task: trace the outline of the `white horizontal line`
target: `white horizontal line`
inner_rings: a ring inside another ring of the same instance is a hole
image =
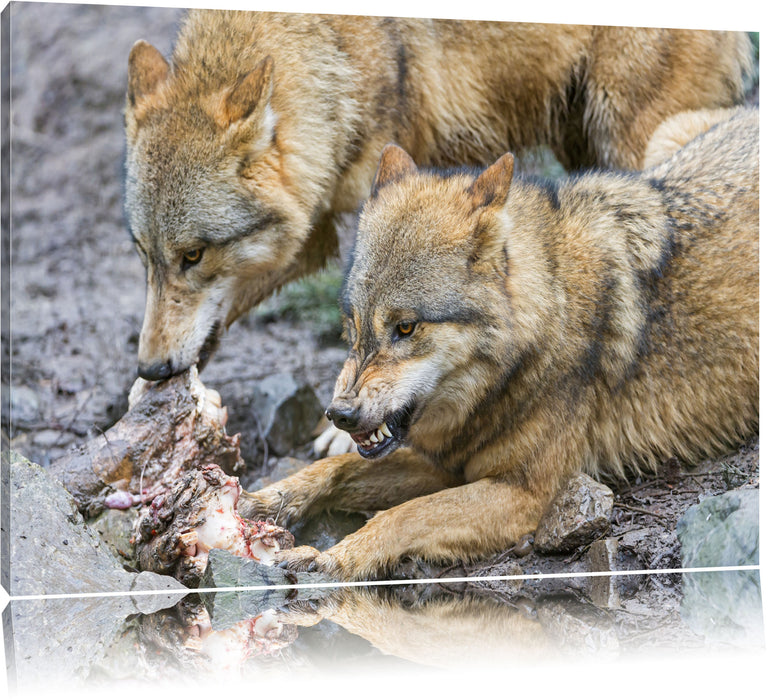
[[[676,569],[621,570],[617,571],[507,575],[499,576],[481,576],[417,579],[346,582],[330,582],[229,587],[123,591],[49,594],[16,596],[9,596],[10,601],[65,599],[72,598],[85,598],[156,595],[188,595],[194,593],[212,593],[246,591],[267,591],[276,590],[357,587],[442,583],[457,583],[479,581],[518,581],[547,579],[613,576],[634,576],[695,573],[760,570],[760,565],[746,565],[741,566],[703,567]]]

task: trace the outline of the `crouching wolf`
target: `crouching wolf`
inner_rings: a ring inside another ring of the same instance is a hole
[[[575,471],[622,477],[628,469],[651,469],[673,455],[691,462],[747,436],[758,425],[758,294],[759,152],[758,111],[742,110],[695,139],[658,166],[637,174],[590,173],[552,183],[513,177],[513,157],[508,153],[480,174],[424,172],[397,146],[386,147],[360,220],[353,258],[343,289],[342,306],[351,347],[327,413],[337,426],[350,432],[360,452],[321,460],[270,487],[243,496],[243,512],[289,523],[328,507],[379,512],[365,526],[323,553],[305,546],[283,554],[293,568],[313,566],[344,578],[369,578],[385,572],[406,555],[439,561],[472,559],[504,550],[532,529],[559,488]]]
[[[681,110],[732,106],[741,102],[752,61],[752,44],[744,33],[213,11],[192,11],[184,21],[171,62],[142,40],[130,52],[126,113],[127,160],[126,209],[131,231],[148,273],[146,307],[138,354],[140,376],[154,381],[208,362],[224,329],[284,283],[318,268],[338,250],[334,215],[357,208],[366,196],[383,146],[394,140],[419,162],[437,165],[486,164],[504,152],[547,142],[567,168],[594,165],[637,169],[650,134],[667,116]]]

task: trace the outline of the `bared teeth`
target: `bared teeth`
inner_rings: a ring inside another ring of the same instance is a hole
[[[385,422],[367,436],[362,438],[356,439],[357,444],[365,448],[370,448],[384,441],[385,439],[393,437]]]

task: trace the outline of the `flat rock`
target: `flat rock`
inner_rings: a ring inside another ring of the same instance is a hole
[[[258,422],[260,435],[267,443],[271,451],[277,455],[286,455],[293,449],[308,442],[323,413],[323,408],[312,387],[306,384],[299,384],[290,373],[282,373],[265,378],[256,386],[251,403],[251,411]]]
[[[175,605],[189,591],[172,578],[144,572],[138,574],[125,571],[96,533],[84,523],[74,500],[59,483],[42,468],[13,452],[3,454],[3,475],[4,505],[8,503],[10,534],[4,543],[3,583],[12,596],[37,596],[55,594],[71,594],[66,597],[19,599],[11,600],[2,613],[9,676],[18,688],[31,687],[44,681],[70,682],[74,679],[86,679],[93,667],[122,633],[130,616],[152,613]],[[77,595],[124,591],[124,595],[96,596]]]
[[[286,604],[289,600],[302,601],[321,598],[327,593],[313,587],[317,584],[331,583],[331,579],[320,573],[288,572],[278,567],[270,567],[255,561],[233,555],[223,550],[214,549],[209,552],[208,564],[200,584],[201,594],[206,606],[214,630],[228,629],[242,621],[256,616],[263,612]],[[299,590],[292,587],[299,584]]]
[[[585,474],[578,474],[570,479],[566,486],[559,492],[544,514],[535,533],[534,546],[536,550],[546,554],[570,552],[580,546],[588,544],[600,537],[608,531],[614,503],[614,497],[611,490]]]
[[[84,522],[75,501],[60,483],[39,466],[30,462],[16,452],[3,454],[3,487],[7,495],[10,514],[9,562],[3,570],[3,581],[12,596],[109,592],[130,592],[137,589],[179,592],[181,598],[187,590],[171,577],[127,572],[96,533]]]

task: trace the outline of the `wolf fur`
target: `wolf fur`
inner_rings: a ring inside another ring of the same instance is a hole
[[[342,303],[351,348],[327,413],[337,426],[352,433],[361,453],[324,459],[259,492],[242,496],[245,513],[292,522],[329,507],[379,512],[362,528],[323,553],[305,546],[283,554],[293,568],[314,566],[344,578],[370,578],[387,571],[406,555],[437,561],[473,559],[506,549],[535,527],[557,490],[576,472],[622,477],[630,470],[654,469],[673,455],[691,463],[734,444],[757,428],[759,389],[758,227],[759,223],[759,111],[741,109],[657,166],[640,173],[594,172],[552,183],[513,177],[513,156],[508,153],[482,173],[421,171],[399,146],[387,146],[360,221],[352,264],[343,288]]]
[[[157,380],[207,362],[224,328],[283,284],[320,267],[337,249],[334,215],[355,209],[366,196],[382,147],[391,140],[403,146],[418,163],[438,165],[485,164],[504,152],[549,143],[563,165],[571,169],[592,165],[637,169],[651,133],[668,116],[681,110],[732,106],[741,101],[752,64],[751,42],[744,33],[214,11],[189,12],[169,63],[154,47],[140,40],[131,50],[125,119],[127,143],[126,208],[130,229],[147,270],[147,300],[139,347],[139,375]]]

